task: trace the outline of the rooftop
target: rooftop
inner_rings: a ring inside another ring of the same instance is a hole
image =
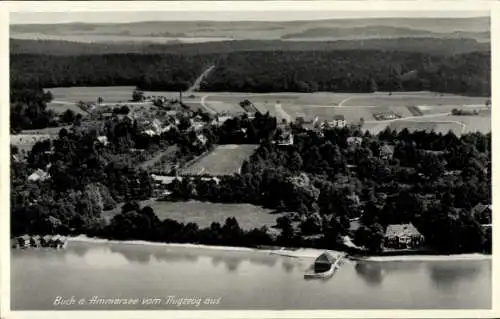
[[[386,230],[385,237],[406,236],[416,236],[421,235],[412,223],[408,223],[410,224],[394,224],[388,225]]]

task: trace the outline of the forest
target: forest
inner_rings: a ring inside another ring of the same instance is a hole
[[[240,52],[231,54],[201,83],[201,89],[205,91],[279,92],[314,92],[318,91],[337,92],[358,92],[363,93],[379,91],[429,91],[467,95],[487,96],[491,95],[490,86],[490,53],[480,52],[449,56],[436,56],[418,53],[411,53],[391,51],[352,50],[348,51],[272,52]]]
[[[144,90],[154,90],[173,91],[186,90],[203,71],[207,67],[212,64],[215,58],[209,55],[187,56],[176,54],[153,54],[149,55],[137,54],[127,54],[58,56],[48,55],[17,55],[13,54],[10,61],[11,70],[10,75],[11,87],[15,88],[20,87],[41,88],[60,87],[83,86],[135,86]]]
[[[206,67],[215,63],[216,67],[201,84],[201,91],[281,92],[287,91],[300,92],[327,91],[332,92],[417,91],[425,90],[438,92],[477,96],[490,96],[490,52],[477,52],[453,55],[434,55],[393,51],[367,50],[346,50],[342,51],[269,51],[241,52],[214,55],[210,54],[185,55],[179,54],[122,54],[62,56],[11,54],[11,87],[34,87],[43,88],[65,86],[109,86],[132,85],[144,90],[168,90],[175,91],[187,89]]]

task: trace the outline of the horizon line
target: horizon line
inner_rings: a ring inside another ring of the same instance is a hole
[[[307,22],[312,21],[316,22],[338,20],[383,20],[406,19],[413,20],[417,19],[422,20],[422,19],[429,20],[448,20],[461,19],[465,20],[474,19],[491,19],[491,17],[487,15],[477,15],[479,16],[461,17],[404,17],[406,16],[396,17],[392,16],[386,17],[338,17],[314,19],[299,19],[285,20],[253,19],[219,20],[150,20],[134,21],[112,22],[90,22],[80,21],[58,22],[10,22],[9,25],[64,25],[77,24],[100,25],[134,24],[147,23],[162,23],[169,22],[173,23],[177,22],[206,23],[206,22],[215,23],[240,22],[257,22],[280,23]]]

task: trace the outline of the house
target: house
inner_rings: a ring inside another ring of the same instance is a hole
[[[347,126],[347,121],[346,121],[344,116],[342,115],[334,115],[334,116],[333,120],[328,122],[328,124],[330,127],[337,128],[342,128]]]
[[[324,272],[329,270],[335,262],[335,257],[333,256],[328,252],[325,252],[318,257],[317,257],[314,263],[314,271],[318,273],[320,272]]]
[[[357,147],[361,146],[363,139],[360,137],[348,137],[347,139],[347,143],[349,147]]]
[[[471,209],[471,214],[480,224],[484,225],[491,224],[492,222],[492,206],[490,205],[485,205],[481,203],[479,203]]]
[[[394,154],[394,146],[386,144],[383,144],[380,149],[380,157],[381,159],[385,159],[387,160],[392,159],[392,158]]]
[[[109,143],[107,136],[98,136],[97,139],[99,142],[105,146],[107,146]]]
[[[415,249],[421,247],[424,241],[424,237],[415,227],[412,223],[407,224],[392,224],[387,226],[386,231],[384,237],[384,244],[385,248],[396,249]]]
[[[43,181],[51,177],[50,176],[47,172],[46,172],[40,169],[37,169],[35,172],[28,176],[28,180],[31,181]]]

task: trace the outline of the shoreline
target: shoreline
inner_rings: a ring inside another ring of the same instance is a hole
[[[119,244],[145,246],[153,246],[177,248],[190,248],[225,251],[252,252],[261,252],[284,257],[295,258],[310,258],[314,259],[326,251],[336,255],[344,252],[325,249],[307,248],[289,249],[284,247],[275,249],[265,248],[238,247],[232,246],[221,246],[185,243],[170,243],[152,242],[140,240],[111,240],[99,238],[91,238],[84,235],[80,235],[67,238],[68,242],[76,242],[96,244]],[[383,262],[406,261],[445,261],[478,260],[492,260],[492,255],[476,253],[469,253],[465,254],[441,255],[410,255],[388,256],[379,256],[353,257],[347,256],[347,259],[358,261]]]

